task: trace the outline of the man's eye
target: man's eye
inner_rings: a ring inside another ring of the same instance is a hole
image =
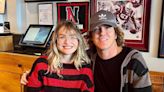
[[[113,27],[109,25],[104,25],[104,26],[106,29],[111,28]]]
[[[99,32],[100,30],[101,29],[97,28],[92,31],[94,32]]]
[[[111,28],[110,26],[105,26],[106,29]]]

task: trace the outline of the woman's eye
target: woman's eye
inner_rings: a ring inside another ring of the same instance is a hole
[[[77,37],[75,36],[71,36],[71,39],[77,39]]]
[[[60,39],[64,39],[66,37],[62,36],[57,37]]]

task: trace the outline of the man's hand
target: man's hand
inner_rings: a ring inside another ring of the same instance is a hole
[[[31,71],[27,71],[23,73],[21,77],[20,83],[24,85],[26,85],[28,83],[27,78],[27,77],[30,72]]]

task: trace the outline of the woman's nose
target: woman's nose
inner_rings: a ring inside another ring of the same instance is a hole
[[[64,41],[65,43],[69,43],[71,41],[70,37],[66,37]]]

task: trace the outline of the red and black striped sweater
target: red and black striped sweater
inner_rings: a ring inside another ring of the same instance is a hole
[[[55,73],[49,74],[51,73],[46,74],[48,66],[48,61],[44,58],[40,57],[35,61],[33,65],[30,73],[28,77],[28,84],[26,85],[27,89],[26,88],[27,92],[94,92],[93,77],[93,76],[90,64],[84,64],[80,70],[77,70],[73,64],[63,64],[63,68],[60,73],[63,77],[61,78]]]

